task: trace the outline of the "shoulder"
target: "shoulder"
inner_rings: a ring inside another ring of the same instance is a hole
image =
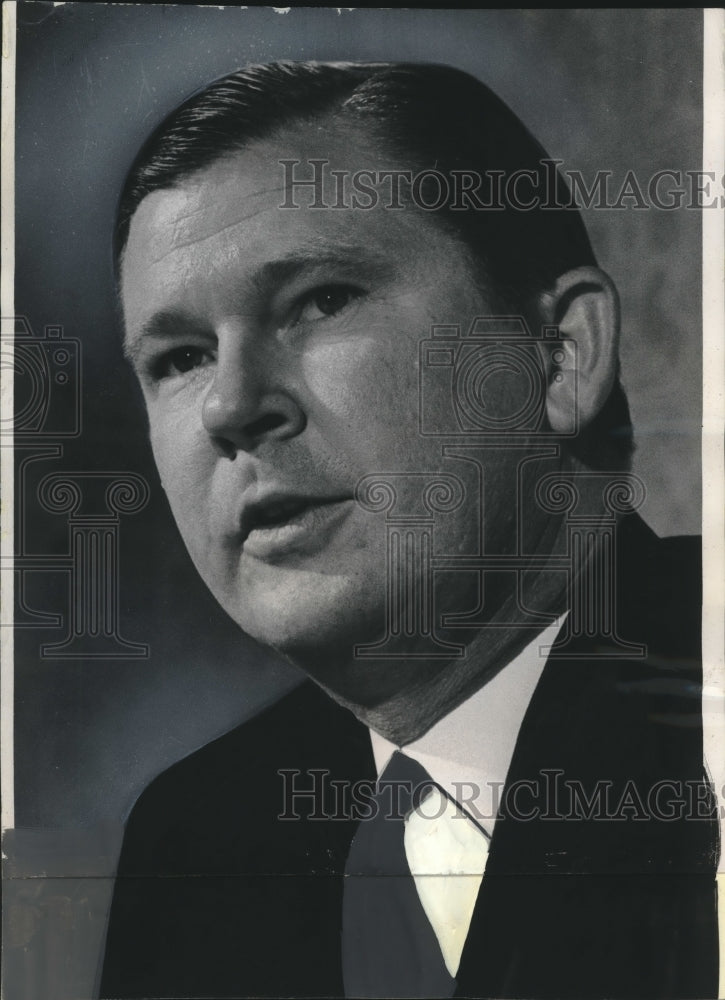
[[[119,869],[125,873],[179,873],[198,865],[203,857],[205,866],[224,868],[244,854],[258,851],[260,860],[271,845],[271,834],[281,826],[276,820],[284,805],[284,775],[305,775],[315,770],[354,774],[364,768],[369,748],[367,732],[348,711],[339,707],[313,683],[307,681],[250,720],[179,761],[155,778],[141,795],[129,815]]]
[[[647,645],[649,649],[674,657],[693,657],[699,660],[702,605],[701,559],[701,540],[699,536],[677,536],[660,538],[636,515],[629,515],[617,525],[616,566],[615,582],[617,611],[623,634]]]

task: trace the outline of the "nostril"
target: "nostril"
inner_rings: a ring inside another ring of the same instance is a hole
[[[262,442],[269,434],[273,434],[277,429],[283,426],[288,422],[283,414],[273,412],[262,416],[255,420],[245,425],[241,433],[232,437],[221,434],[211,435],[214,446],[221,456],[234,460],[240,447],[246,450]]]
[[[214,434],[211,438],[213,446],[219,455],[233,461],[236,457],[237,451],[237,447],[231,440]]]
[[[283,414],[273,412],[262,416],[252,422],[248,423],[244,429],[245,435],[251,439],[258,439],[282,426],[285,422],[285,418]]]

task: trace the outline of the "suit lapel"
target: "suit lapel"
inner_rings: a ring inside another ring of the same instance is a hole
[[[697,695],[698,667],[686,656],[658,655],[656,649],[658,611],[650,595],[657,593],[643,569],[660,572],[651,535],[639,519],[628,520],[623,532],[628,549],[619,551],[621,578],[627,582],[618,593],[618,610],[625,637],[650,644],[650,661],[592,659],[586,653],[602,653],[602,640],[581,641],[581,659],[548,660],[523,722],[507,778],[484,877],[459,970],[457,996],[538,997],[715,995],[717,964],[712,824],[632,819],[638,808],[632,782],[643,798],[662,779],[699,783],[702,777],[702,734]],[[586,802],[593,806],[587,819]]]

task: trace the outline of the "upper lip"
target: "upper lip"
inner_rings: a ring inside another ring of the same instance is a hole
[[[243,507],[240,520],[240,530],[242,543],[246,540],[252,530],[260,526],[285,520],[308,508],[339,503],[352,498],[348,495],[338,494],[322,496],[287,492],[271,492],[246,503]]]

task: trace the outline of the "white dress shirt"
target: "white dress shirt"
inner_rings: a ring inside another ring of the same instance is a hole
[[[406,819],[404,840],[407,858],[422,905],[436,934],[449,974],[456,975],[486,864],[488,847],[501,794],[523,718],[543,669],[549,650],[565,619],[565,614],[538,635],[520,654],[472,696],[433,726],[424,736],[401,748],[370,729],[370,737],[379,777],[396,749],[420,763],[446,796],[434,788]]]

